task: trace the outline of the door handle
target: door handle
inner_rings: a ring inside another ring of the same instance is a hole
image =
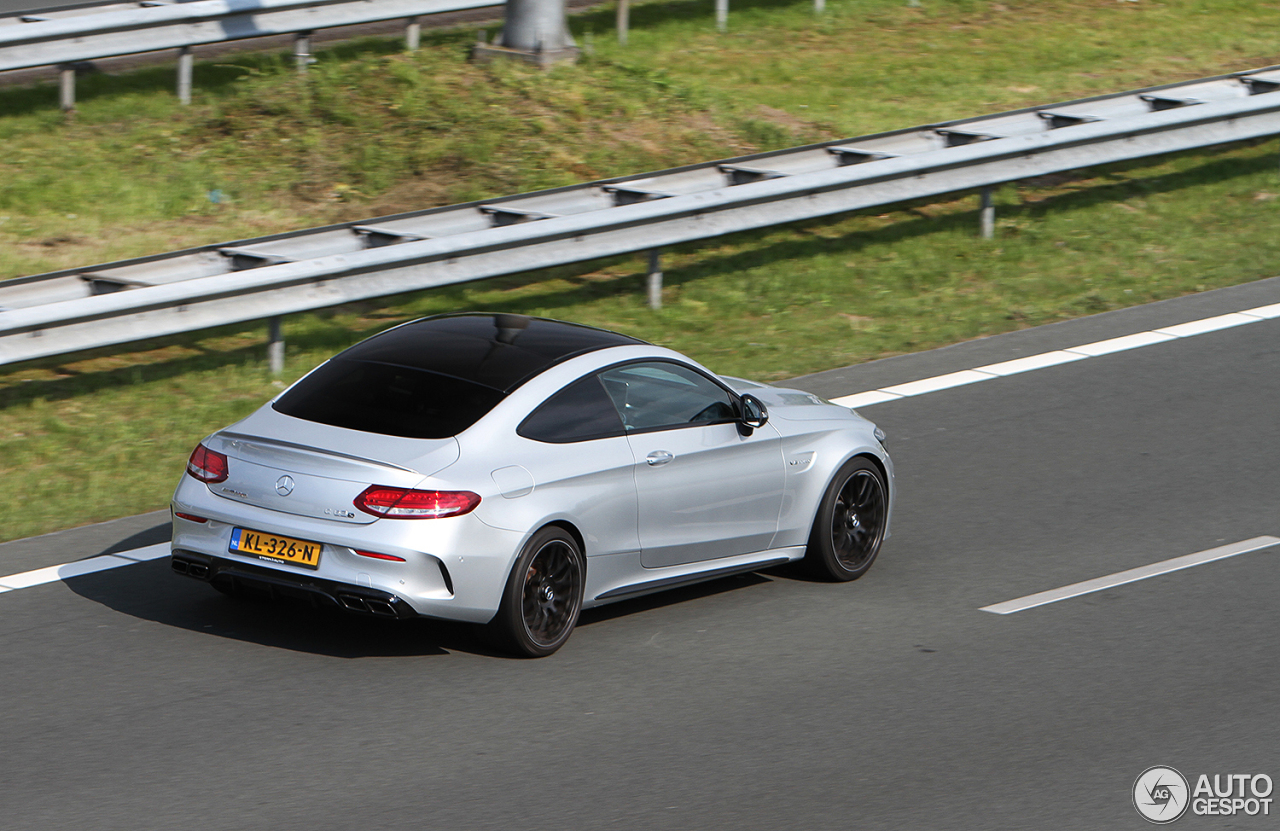
[[[657,466],[666,464],[672,461],[674,457],[672,453],[660,450],[649,453],[646,458],[646,463],[650,466]]]

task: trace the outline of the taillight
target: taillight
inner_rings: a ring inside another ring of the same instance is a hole
[[[175,512],[176,516],[185,520],[197,523],[206,523],[209,519],[181,512]]]
[[[429,491],[379,486],[370,486],[353,500],[353,505],[363,512],[382,518],[405,519],[424,519],[457,516],[470,512],[481,502],[481,496],[468,491]]]
[[[209,449],[200,443],[192,453],[187,465],[187,473],[197,480],[207,483],[215,483],[225,481],[228,477],[228,459],[225,455]]]

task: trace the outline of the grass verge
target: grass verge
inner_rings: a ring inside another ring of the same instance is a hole
[[[635,7],[630,49],[613,44],[607,8],[574,19],[575,33],[594,50],[580,65],[542,74],[511,65],[473,66],[462,57],[471,32],[435,32],[422,52],[406,57],[393,42],[361,42],[329,51],[305,82],[279,56],[237,56],[233,65],[197,68],[197,105],[184,110],[171,100],[168,69],[83,80],[78,115],[66,121],[47,100],[50,89],[0,90],[0,134],[8,151],[0,164],[0,273],[10,276],[316,224],[554,185],[1274,63],[1259,6],[1249,3],[954,2],[847,0],[816,20],[807,4],[735,3],[728,36],[714,33],[705,4],[667,3]],[[491,309],[561,317],[616,329],[684,351],[720,372],[770,380],[1272,275],[1277,261],[1275,143],[1263,143],[1045,178],[1002,188],[997,197],[997,240],[976,240],[976,198],[964,196],[679,247],[665,254],[665,308],[656,314],[644,307],[641,261],[628,258],[428,292],[290,318],[287,381],[353,341],[408,317],[448,310]],[[248,413],[279,388],[265,371],[261,328],[236,327],[0,372],[0,540],[163,507],[189,449],[201,436]]]

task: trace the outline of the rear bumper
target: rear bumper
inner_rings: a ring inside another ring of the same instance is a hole
[[[174,550],[171,557],[171,567],[175,573],[223,587],[271,596],[306,600],[315,606],[386,618],[407,619],[421,616],[404,600],[392,593],[368,587],[353,585],[317,577],[307,573],[284,572],[184,550]]]

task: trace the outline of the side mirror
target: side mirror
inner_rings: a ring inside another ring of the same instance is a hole
[[[769,418],[767,409],[763,402],[751,394],[743,394],[740,399],[740,412],[738,422],[738,430],[744,437],[752,435],[754,430],[765,425]]]

